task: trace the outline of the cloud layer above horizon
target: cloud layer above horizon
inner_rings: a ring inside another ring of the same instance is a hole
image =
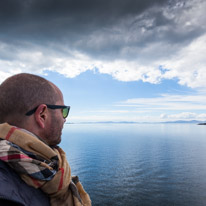
[[[13,74],[21,72],[29,72],[39,74],[47,73],[45,71],[55,71],[68,77],[72,78],[87,70],[91,70],[110,75],[114,78],[120,81],[141,81],[155,84],[160,83],[164,79],[178,79],[178,83],[193,88],[206,87],[206,70],[205,66],[206,61],[205,57],[206,49],[206,17],[205,13],[206,7],[206,2],[203,0],[147,0],[143,1],[137,0],[110,0],[103,1],[89,0],[85,1],[81,0],[77,1],[67,0],[9,0],[0,2],[0,11],[1,15],[0,22],[0,81]]]

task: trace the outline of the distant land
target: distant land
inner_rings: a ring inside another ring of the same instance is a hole
[[[198,123],[198,125],[206,125],[206,123]]]
[[[160,122],[143,122],[127,121],[106,121],[90,122],[80,122],[78,123],[66,122],[66,124],[191,124],[206,125],[206,121],[190,120],[191,121],[180,120],[176,120],[178,121],[174,121]]]

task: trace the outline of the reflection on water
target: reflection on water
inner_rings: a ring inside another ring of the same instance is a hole
[[[67,124],[64,129],[62,142],[60,146],[67,152],[67,157],[72,169],[72,174],[78,175],[86,190],[90,195],[94,205],[110,205],[115,206],[120,205],[124,206],[137,205],[149,206],[160,205],[188,205],[206,205],[206,126],[202,126],[190,124]]]

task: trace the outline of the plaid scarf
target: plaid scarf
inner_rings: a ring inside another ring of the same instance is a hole
[[[40,188],[44,192],[49,195],[50,199],[51,206],[91,206],[91,201],[88,194],[84,190],[82,186],[77,177],[71,177],[71,170],[67,161],[66,156],[64,152],[60,147],[52,148],[47,145],[31,133],[27,131],[10,125],[6,123],[0,125],[0,160],[5,162],[16,171],[27,184],[36,188]]]

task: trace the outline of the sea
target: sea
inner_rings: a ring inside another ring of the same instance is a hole
[[[89,124],[65,124],[62,136],[62,141],[60,145],[67,153],[67,158],[71,167],[72,175],[78,175],[81,182],[91,198],[93,206],[206,206],[206,125],[188,124],[163,124],[159,123],[151,124],[132,124],[118,123],[120,124],[99,123]]]

